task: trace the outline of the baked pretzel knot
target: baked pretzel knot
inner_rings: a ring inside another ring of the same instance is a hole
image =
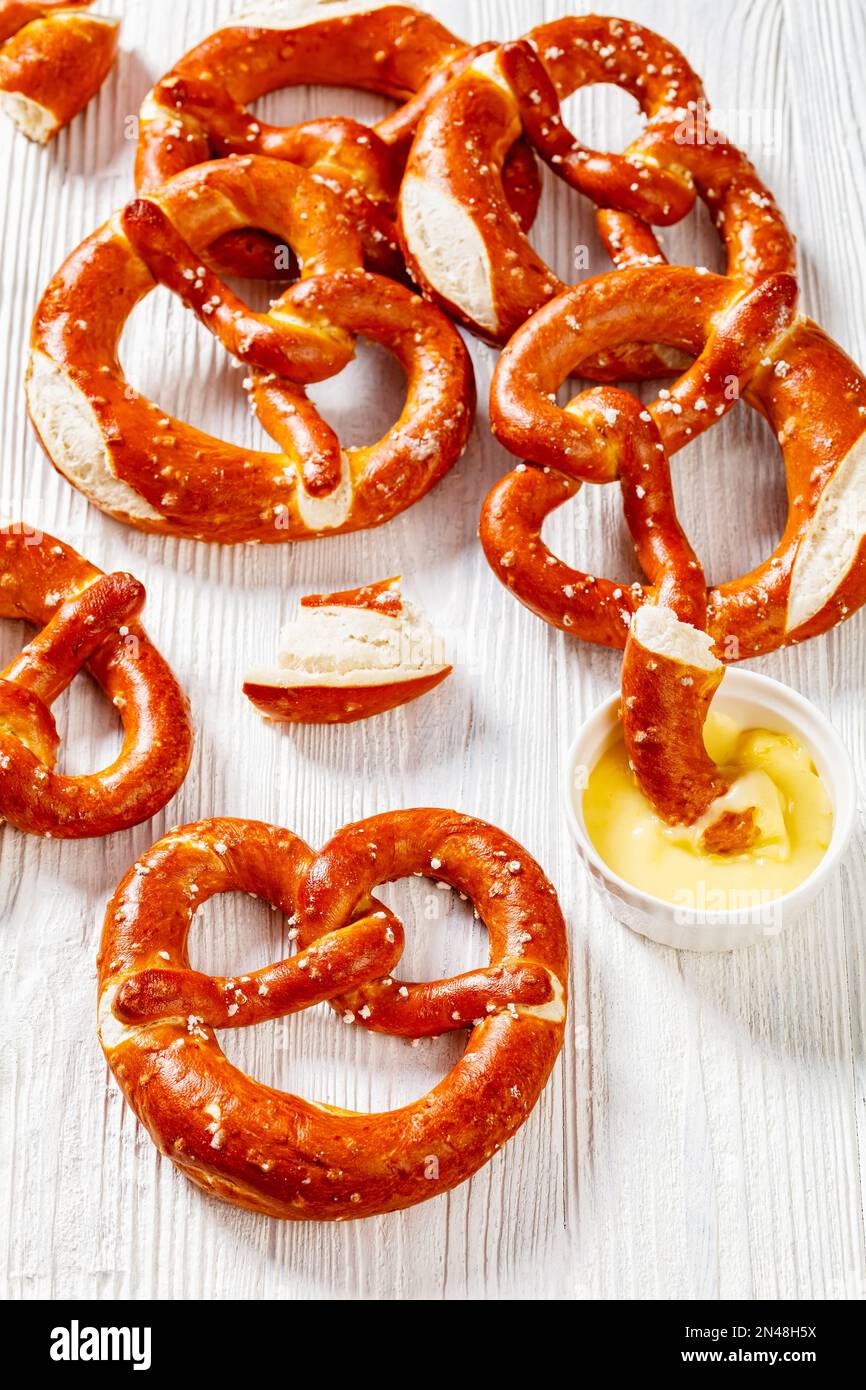
[[[0,817],[22,830],[49,837],[74,838],[104,835],[134,826],[159,811],[177,791],[188,771],[193,737],[185,698],[168,667],[137,621],[145,596],[143,586],[129,574],[104,574],[63,543],[18,524],[0,528],[0,615],[33,622],[42,630],[0,674]],[[100,773],[68,777],[53,770],[60,741],[50,706],[85,665],[115,705],[124,726],[124,743],[115,761]]]
[[[554,889],[533,859],[506,834],[483,822],[451,811],[423,809],[388,813],[346,827],[317,855],[293,833],[251,821],[209,820],[178,829],[157,843],[121,882],[107,911],[99,959],[99,1034],[107,1059],[130,1104],[161,1150],[196,1183],[222,1199],[274,1217],[339,1221],[404,1208],[449,1190],[475,1173],[520,1127],[538,1098],[562,1044],[566,1010],[567,934]],[[293,1013],[326,999],[348,1023],[413,1039],[468,1029],[466,1054],[427,1096],[394,1112],[360,1114],[301,1099],[260,1084],[228,1063],[213,1033]],[[403,983],[393,973],[404,948],[400,921],[370,894],[377,885],[414,873],[450,884],[473,900],[490,934],[490,965],[462,976],[423,984]],[[230,979],[203,975],[189,966],[186,943],[193,914],[208,897],[234,888],[260,896],[289,916],[299,953],[277,963]]]
[[[74,251],[46,289],[34,319],[27,383],[28,412],[54,465],[99,508],[142,530],[212,541],[275,543],[380,525],[417,501],[451,468],[465,448],[474,415],[474,380],[468,355],[457,331],[441,313],[397,283],[363,271],[360,240],[335,194],[303,169],[280,160],[249,156],[216,161],[180,173],[156,192],[130,203]],[[281,451],[271,453],[229,445],[167,415],[128,385],[118,361],[118,341],[131,310],[159,282],[172,289],[237,360],[247,365],[251,403]],[[348,363],[358,334],[384,345],[406,369],[408,394],[400,419],[377,444],[345,450],[307,397],[303,384],[330,377]],[[207,248],[229,230],[259,225],[293,247],[303,275],[262,314],[254,312],[205,265]]]
[[[621,156],[595,154],[576,143],[563,126],[558,101],[590,83],[614,83],[635,95],[648,119],[647,132],[653,132],[678,107],[702,97],[701,83],[677,49],[642,26],[592,15],[564,18],[531,30],[525,39],[479,55],[429,104],[412,148],[400,194],[399,223],[406,260],[416,281],[463,324],[488,341],[503,344],[531,314],[565,286],[532,248],[522,227],[510,215],[503,185],[504,158],[516,139],[526,135],[557,173],[604,206],[619,207],[656,223],[669,224],[681,218],[694,202],[694,190],[683,171],[660,168],[633,146]]]
[[[741,848],[753,831],[749,808],[716,800],[726,789],[703,747],[701,728],[724,662],[738,661],[823,633],[855,612],[866,600],[866,378],[818,326],[797,313],[797,282],[788,274],[773,274],[748,291],[738,281],[681,267],[659,266],[618,271],[583,283],[547,305],[517,333],[499,362],[491,393],[491,422],[498,439],[528,462],[502,479],[483,504],[480,535],[487,559],[502,582],[544,620],[586,641],[624,648],[622,723],[637,781],[665,820],[693,824],[713,805],[726,818],[720,830],[709,830],[708,846],[721,850]],[[741,395],[768,420],[781,444],[790,507],[784,533],[771,556],[748,575],[710,587],[676,516],[668,459],[727,413]],[[573,570],[550,553],[540,536],[546,517],[588,482],[621,484],[625,517],[648,583],[631,585]],[[559,409],[554,393],[588,359],[628,341],[669,343],[695,358],[692,367],[645,409],[632,395],[611,387],[590,388]]]
[[[496,46],[490,43],[472,50],[431,16],[407,6],[375,0],[258,0],[185,55],[154,87],[141,108],[136,184],[143,191],[156,189],[171,176],[192,165],[234,153],[267,155],[302,165],[336,192],[361,235],[367,268],[392,277],[405,272],[395,227],[397,195],[406,159],[419,118],[434,95],[476,55]],[[405,104],[372,128],[346,118],[319,119],[284,128],[267,124],[249,111],[249,105],[269,92],[300,84],[327,84],[375,91]],[[212,251],[219,264],[235,274],[275,277],[274,239],[244,228],[226,234]],[[536,213],[541,188],[535,161],[526,142],[520,139],[504,155],[504,181],[510,206],[528,230]]]
[[[423,290],[482,338],[503,345],[528,317],[567,287],[540,258],[505,206],[502,185],[503,153],[522,132],[556,175],[598,205],[598,229],[616,267],[665,262],[650,225],[676,224],[692,207],[697,195],[704,201],[725,242],[729,274],[750,285],[767,273],[793,270],[793,243],[776,206],[748,159],[717,131],[700,140],[707,108],[701,82],[679,50],[651,30],[625,20],[584,15],[564,17],[534,29],[522,39],[483,56],[467,67],[429,107],[413,145],[400,195],[400,226],[408,264]],[[599,83],[616,85],[635,97],[647,119],[642,133],[622,155],[599,153],[585,147],[565,126],[559,103],[581,87]],[[628,341],[582,364],[582,374],[602,382],[671,374],[685,364],[677,351]]]

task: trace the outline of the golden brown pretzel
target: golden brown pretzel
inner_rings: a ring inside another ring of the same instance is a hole
[[[84,13],[93,0],[32,3],[27,0],[8,0],[0,5],[0,104],[21,132],[38,143],[47,143],[83,109],[100,88],[116,58],[120,20]]]
[[[400,179],[415,127],[430,98],[476,53],[430,16],[408,6],[373,0],[344,3],[325,0],[259,0],[186,54],[155,86],[142,105],[136,169],[137,187],[148,192],[191,164],[234,153],[262,154],[302,164],[339,193],[362,237],[367,268],[394,278],[404,271],[393,222]],[[311,121],[290,127],[269,126],[249,113],[248,106],[267,92],[301,83],[342,85],[380,92],[406,104],[372,128],[344,118]],[[216,263],[235,273],[275,277],[274,242],[256,232],[227,233],[212,250]],[[532,225],[541,190],[534,158],[524,141],[507,154],[505,179],[510,201],[526,228]]]
[[[530,141],[556,174],[598,204],[598,229],[617,268],[666,262],[649,224],[666,225],[688,213],[696,194],[706,205],[726,251],[726,273],[749,287],[768,274],[795,271],[795,243],[773,198],[747,157],[708,123],[709,107],[699,82],[681,54],[651,32],[619,20],[561,19],[534,31],[524,40],[503,47],[498,60],[512,90]],[[613,81],[635,94],[650,119],[624,156],[599,155],[584,148],[561,121],[560,98],[573,90],[576,62],[581,81]],[[610,33],[610,43],[604,44],[604,25]]]
[[[634,145],[621,156],[593,155],[563,132],[558,100],[589,83],[613,83],[633,93],[648,118],[648,133],[667,123],[674,111],[702,98],[701,83],[677,48],[637,24],[590,15],[564,18],[532,30],[523,40],[482,56],[462,71],[429,106],[412,147],[400,196],[400,231],[407,262],[417,282],[463,324],[488,341],[504,344],[526,318],[566,287],[534,251],[522,230],[509,215],[502,188],[503,157],[524,128],[559,174],[567,175],[583,192],[605,203],[666,225],[681,218],[695,200],[689,177],[679,171],[657,167]],[[574,155],[572,162],[563,162],[563,146],[546,143],[556,131]]]
[[[128,574],[105,575],[60,541],[17,524],[0,528],[0,616],[22,618],[42,629],[0,674],[0,817],[24,831],[61,839],[104,835],[136,825],[161,809],[177,791],[188,770],[193,743],[187,702],[171,672],[136,620],[145,600],[144,587]],[[50,706],[85,665],[116,707],[124,727],[123,748],[110,766],[92,775],[66,776],[53,771],[59,741]]]
[[[160,841],[129,871],[108,907],[99,959],[99,1034],[107,1059],[130,1104],[159,1147],[194,1182],[224,1200],[282,1219],[345,1220],[401,1209],[450,1189],[473,1174],[516,1132],[536,1102],[561,1047],[566,1009],[567,951],[565,927],[553,887],[530,856],[503,832],[472,818],[439,809],[392,812],[346,827],[317,855],[292,833],[254,822],[220,819],[182,827]],[[348,1021],[413,1038],[471,1028],[465,1056],[427,1096],[398,1110],[368,1116],[305,1100],[260,1084],[233,1067],[220,1050],[212,1029],[235,1027],[297,1011],[328,998]],[[415,872],[449,883],[472,898],[491,935],[491,966],[450,981],[405,986],[391,974],[403,951],[403,926],[370,892],[377,884]],[[235,888],[263,897],[296,922],[300,951],[290,959],[233,979],[208,977],[190,969],[185,945],[194,912],[210,896]]]
[[[491,422],[495,435],[513,452],[528,461],[496,485],[483,507],[480,535],[487,558],[500,580],[540,617],[581,639],[626,649],[623,675],[624,727],[638,782],[665,819],[694,822],[721,790],[698,735],[718,672],[714,658],[733,662],[817,635],[850,616],[866,599],[866,378],[820,328],[797,313],[797,283],[790,274],[773,274],[749,290],[741,282],[681,267],[657,266],[622,270],[584,282],[547,305],[517,333],[500,360],[491,389]],[[707,590],[702,571],[677,522],[668,463],[672,455],[724,415],[741,395],[767,418],[781,444],[788,482],[789,510],[785,531],[773,554],[750,574]],[[550,553],[540,537],[545,518],[586,482],[615,482],[621,482],[625,515],[648,583],[629,585],[572,570]],[[584,392],[560,410],[554,393],[583,363],[628,341],[668,343],[696,358],[690,369],[647,409],[625,392],[604,386]],[[696,635],[706,626],[708,644],[640,640],[634,626],[648,603],[667,608]]]
[[[155,193],[131,203],[74,251],[46,289],[35,316],[27,381],[28,411],[54,465],[97,506],[143,530],[222,542],[296,540],[379,525],[420,499],[454,464],[467,444],[475,406],[471,362],[458,333],[443,315],[397,283],[363,272],[359,239],[335,194],[292,163],[252,156],[215,161],[181,173]],[[128,314],[159,280],[174,290],[235,357],[249,365],[251,400],[281,452],[268,453],[231,446],[171,417],[128,386],[116,350]],[[408,376],[407,400],[399,420],[377,445],[345,450],[312,405],[301,384],[333,374],[350,358],[357,333],[381,343],[400,360]],[[200,261],[203,248],[224,232],[254,223],[290,242],[303,263],[303,278],[273,303],[268,314],[255,314]]]
[[[726,244],[729,273],[750,286],[762,275],[794,269],[793,241],[770,195],[746,157],[714,131],[695,142],[694,132],[707,109],[700,81],[678,50],[654,33],[628,21],[591,15],[558,19],[474,62],[431,104],[414,143],[401,192],[400,226],[408,263],[423,290],[482,338],[502,345],[535,310],[565,289],[503,208],[501,181],[502,151],[521,129],[555,172],[599,205],[598,222],[603,240],[617,267],[665,262],[647,220],[664,226],[682,218],[698,194],[707,205]],[[632,93],[648,118],[644,131],[620,157],[586,150],[564,126],[559,101],[588,83],[613,83]],[[680,356],[663,346],[627,343],[583,364],[584,375],[603,382],[666,375],[684,366]],[[469,132],[465,143],[454,140],[455,128]]]

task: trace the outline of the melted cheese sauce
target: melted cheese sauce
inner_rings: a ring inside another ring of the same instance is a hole
[[[831,840],[833,821],[832,803],[806,749],[789,735],[758,729],[741,730],[729,717],[710,713],[704,732],[706,748],[730,784],[730,792],[714,804],[717,808],[755,805],[761,837],[752,849],[739,855],[723,856],[706,853],[699,845],[707,817],[693,827],[668,826],[658,817],[635,783],[621,738],[602,757],[590,774],[583,796],[583,813],[589,837],[603,860],[624,880],[657,898],[698,911],[725,911],[771,903],[803,882],[821,860]]]

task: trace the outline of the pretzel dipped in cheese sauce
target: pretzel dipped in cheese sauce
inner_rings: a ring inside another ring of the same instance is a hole
[[[499,440],[526,462],[494,488],[483,507],[480,535],[487,557],[500,579],[545,620],[587,640],[624,648],[621,715],[628,762],[636,783],[664,824],[696,826],[707,854],[744,853],[761,838],[759,807],[744,803],[707,752],[702,732],[723,664],[824,632],[866,601],[866,379],[849,358],[797,309],[794,242],[771,195],[746,157],[707,124],[703,91],[682,56],[655,36],[623,21],[588,17],[554,22],[499,50],[449,91],[453,115],[469,92],[488,115],[489,128],[460,191],[479,230],[478,179],[497,182],[497,162],[485,163],[495,131],[518,123],[550,167],[598,205],[598,226],[616,269],[544,303],[562,287],[547,279],[528,245],[507,223],[487,278],[487,337],[518,327],[497,368],[491,394],[491,423]],[[779,545],[764,564],[736,581],[710,587],[677,518],[668,461],[676,451],[720,419],[742,395],[768,419],[781,445],[788,483],[789,517]],[[625,585],[572,570],[551,554],[540,537],[544,519],[587,482],[621,483],[625,516],[647,584]],[[563,125],[559,100],[586,81],[610,81],[634,93],[650,119],[622,160],[588,151]],[[727,276],[668,266],[650,225],[679,219],[697,194],[709,210],[726,249]],[[684,355],[694,363],[647,408],[611,387],[584,392],[561,410],[555,394],[572,373],[602,380],[657,375]],[[452,175],[440,124],[443,99],[432,107],[420,132],[403,190],[430,157],[432,183],[447,193]],[[501,273],[507,265],[536,267],[535,280],[513,273],[517,283],[534,287],[525,300],[508,300]],[[486,235],[499,234],[499,221],[490,217]]]
[[[475,401],[472,365],[459,334],[442,314],[401,285],[363,271],[361,242],[338,198],[308,172],[286,161],[250,156],[214,161],[180,173],[156,192],[130,203],[74,251],[46,289],[34,318],[27,381],[28,412],[54,465],[99,508],[142,530],[218,542],[280,543],[380,525],[424,496],[461,456],[471,431]],[[248,366],[250,401],[280,450],[271,453],[226,444],[172,417],[130,387],[119,364],[117,347],[127,316],[158,282],[169,286],[236,359]],[[351,357],[357,334],[380,343],[398,359],[407,374],[407,399],[397,423],[373,446],[345,449],[307,397],[303,385],[335,374]],[[303,275],[262,314],[255,313],[201,261],[207,248],[230,228],[260,225],[293,246],[303,266]]]
[[[797,284],[789,274],[772,275],[746,291],[736,281],[679,267],[630,268],[585,282],[544,307],[518,332],[499,362],[491,393],[491,422],[498,439],[526,462],[496,485],[483,507],[480,535],[487,559],[502,582],[544,620],[582,639],[624,649],[624,728],[629,756],[642,789],[665,821],[697,820],[722,790],[699,735],[719,672],[711,658],[732,662],[823,633],[855,612],[866,600],[866,380],[852,361],[797,309]],[[677,521],[668,458],[726,414],[741,395],[767,418],[780,442],[788,483],[789,511],[784,533],[773,554],[750,574],[707,588],[700,565]],[[629,585],[572,570],[550,553],[540,537],[545,517],[589,482],[620,482],[627,524],[648,583]],[[562,409],[553,402],[558,388],[588,358],[628,340],[671,343],[695,358],[693,366],[648,408],[620,390],[601,386],[583,393]],[[646,604],[665,607],[696,636],[679,635],[670,654],[655,649],[635,617]],[[746,814],[733,826],[729,818],[719,830],[719,845],[732,827],[738,844],[751,837]]]
[[[12,119],[18,130],[36,143],[45,144],[81,112],[102,85],[116,58],[120,20],[88,12],[89,0],[55,3],[29,3],[25,0],[10,0],[0,4],[0,109]]]
[[[105,575],[62,542],[20,524],[0,527],[0,616],[22,618],[42,629],[0,674],[0,817],[21,830],[58,839],[99,836],[130,828],[154,815],[173,797],[186,776],[192,752],[192,731],[186,699],[169,669],[137,621],[145,596],[143,586],[129,574]],[[125,730],[122,748],[113,762],[102,771],[78,777],[54,771],[59,739],[50,707],[85,665],[117,709]]]
[[[646,605],[634,614],[623,660],[621,687],[621,719],[631,772],[648,801],[670,825],[693,825],[714,808],[699,843],[707,853],[734,853],[749,849],[758,839],[757,808],[750,805],[734,809],[726,802],[731,788],[704,745],[704,729],[711,704],[724,676],[724,665],[712,655],[712,640],[704,631],[678,619],[671,608]]]
[[[153,846],[126,874],[107,909],[99,958],[99,1035],[107,1060],[127,1100],[162,1152],[196,1184],[225,1201],[284,1220],[347,1220],[405,1208],[449,1190],[475,1173],[519,1129],[539,1097],[561,1048],[566,1014],[567,954],[565,926],[553,886],[523,848],[497,828],[450,810],[422,809],[386,813],[341,829],[318,855],[291,832],[249,821],[215,819],[179,828]],[[259,1083],[228,1063],[213,1032],[291,1014],[327,998],[345,1022],[414,1039],[458,1030],[467,1032],[466,1052],[444,1079],[422,1098],[393,1111],[367,1115],[296,1097]],[[490,934],[490,964],[463,976],[416,985],[394,975],[405,941],[400,921],[370,894],[377,885],[414,872],[450,884],[473,900]],[[213,894],[237,889],[262,897],[297,923],[298,953],[281,962],[232,978],[207,976],[190,967],[186,942],[194,913]]]
[[[757,916],[770,935],[780,927],[776,908],[781,898],[798,888],[818,868],[834,837],[835,806],[809,747],[796,733],[775,728],[750,727],[733,705],[727,713],[718,702],[712,706],[702,731],[707,756],[727,790],[691,825],[663,820],[638,786],[622,736],[614,741],[587,772],[585,784],[575,789],[589,839],[605,865],[628,884],[662,902],[673,904],[685,914],[731,912]],[[750,836],[740,835],[738,822],[749,814]],[[705,838],[710,827],[717,827],[708,845]]]

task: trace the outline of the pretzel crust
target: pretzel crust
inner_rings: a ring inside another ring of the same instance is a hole
[[[243,693],[264,716],[274,722],[304,724],[348,724],[383,714],[417,699],[433,690],[447,678],[452,668],[446,667],[437,673],[371,687],[366,685],[342,685],[338,688],[308,686],[302,687],[279,686],[247,680],[243,683]]]
[[[475,401],[471,361],[458,333],[439,312],[398,284],[364,272],[360,242],[335,194],[305,171],[283,161],[253,156],[216,161],[185,171],[146,199],[136,200],[86,240],[67,260],[45,292],[34,318],[27,381],[28,411],[53,464],[97,506],[138,529],[217,542],[275,543],[347,532],[382,524],[424,496],[461,456],[471,431]],[[231,353],[249,367],[251,401],[282,451],[269,453],[229,445],[169,416],[129,386],[118,363],[117,346],[127,316],[160,279],[176,292]],[[303,383],[329,376],[350,358],[357,333],[379,342],[398,358],[407,373],[407,401],[396,425],[376,445],[345,450],[304,393]],[[303,262],[303,278],[276,300],[268,314],[255,314],[199,260],[208,246],[230,229],[260,224],[292,245]]]
[[[187,702],[172,673],[135,618],[144,602],[144,588],[128,574],[107,576],[61,542],[18,524],[0,529],[0,616],[21,618],[43,629],[0,674],[0,816],[21,830],[58,839],[104,835],[133,827],[162,809],[182,784],[191,759],[192,733]],[[59,740],[49,706],[84,664],[118,710],[125,731],[122,749],[110,766],[93,775],[65,776],[52,771]]]
[[[9,115],[19,130],[37,143],[46,144],[79,114],[101,87],[116,58],[120,20],[83,13],[84,4],[27,4],[14,2],[0,7],[0,107]]]
[[[99,1033],[106,1057],[129,1103],[158,1146],[193,1182],[225,1201],[283,1219],[346,1220],[402,1209],[451,1189],[477,1171],[519,1128],[538,1098],[562,1044],[566,1009],[567,955],[565,927],[553,887],[523,849],[495,827],[448,810],[390,812],[345,828],[317,856],[292,833],[249,821],[211,820],[180,828],[156,844],[122,880],[107,911],[99,959]],[[284,1015],[327,995],[346,1016],[341,987],[355,1000],[358,977],[367,974],[356,1022],[413,1037],[470,1027],[465,1056],[427,1096],[396,1111],[367,1115],[306,1101],[255,1082],[228,1063],[211,1031]],[[448,882],[474,898],[491,935],[491,967],[451,981],[404,986],[390,974],[404,947],[400,921],[368,894],[377,884],[418,871]],[[190,970],[185,943],[194,911],[212,894],[237,888],[265,898],[299,923],[300,955],[240,978],[212,980]],[[317,977],[323,950],[329,964]]]

